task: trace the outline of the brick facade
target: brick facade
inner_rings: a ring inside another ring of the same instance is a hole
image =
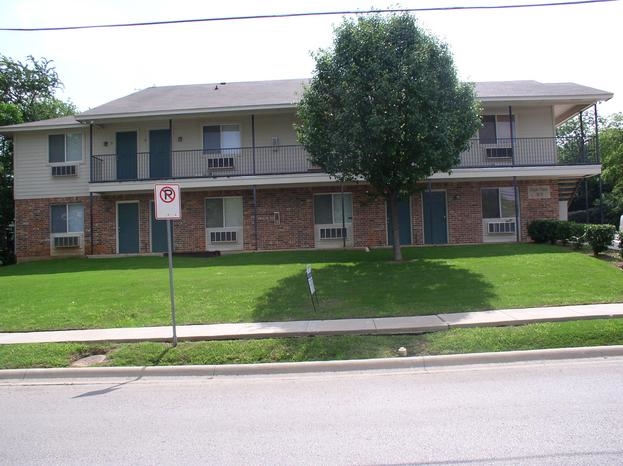
[[[117,204],[121,202],[139,202],[139,253],[151,252],[150,224],[152,193],[135,194],[109,194],[86,197],[16,200],[16,252],[20,261],[60,254],[115,254],[117,250]],[[252,189],[213,191],[182,191],[182,219],[173,223],[175,250],[181,252],[206,251],[205,202],[206,197],[241,196],[243,201],[244,250],[264,250],[314,248],[314,195],[324,193],[340,193],[339,187],[333,185],[322,187],[277,188],[256,189],[257,207],[254,206]],[[511,187],[512,180],[442,183],[432,183],[432,189],[446,193],[448,244],[483,243],[481,189],[489,187]],[[365,185],[346,186],[344,191],[353,194],[353,242],[355,247],[377,247],[387,245],[386,210],[384,200],[369,198]],[[527,240],[527,226],[530,221],[541,218],[557,218],[559,210],[558,201],[558,187],[555,180],[517,181],[520,197],[522,240]],[[50,242],[50,205],[80,202],[84,207],[84,230],[82,247],[78,250],[51,251]],[[424,243],[424,224],[421,191],[411,196],[411,223],[413,244],[420,245]],[[550,198],[529,198],[529,186],[549,187]],[[257,242],[255,219],[257,217]]]

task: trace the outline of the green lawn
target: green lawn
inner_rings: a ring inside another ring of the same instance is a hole
[[[108,359],[104,366],[140,366],[218,364],[241,364],[275,362],[294,362],[396,357],[400,346],[406,347],[410,356],[536,349],[586,346],[623,345],[623,319],[598,320],[535,324],[516,327],[456,329],[422,335],[339,336],[227,341],[181,342],[174,349],[167,343],[148,342],[133,344],[54,344],[0,345],[0,369],[8,369],[42,367],[68,367],[72,361],[91,354],[106,354]]]
[[[236,254],[212,258],[174,257],[177,324],[412,315],[491,309],[623,301],[623,273],[610,263],[563,247],[531,244],[404,248],[405,262],[392,263],[390,250],[375,250],[371,252],[335,250]],[[0,331],[163,325],[170,324],[170,313],[167,260],[160,256],[117,259],[68,259],[22,264],[0,268],[0,288],[1,292]],[[304,271],[307,264],[312,264],[321,308],[315,313],[310,303]]]

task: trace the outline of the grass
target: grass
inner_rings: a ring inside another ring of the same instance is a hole
[[[67,367],[75,360],[90,354],[108,354],[107,366],[156,366],[160,365],[237,364],[276,362],[293,362],[395,357],[399,347],[405,346],[411,356],[535,349],[623,344],[623,319],[599,320],[536,324],[514,327],[457,329],[422,335],[370,336],[334,336],[254,340],[192,342],[182,342],[174,349],[167,343],[108,344],[40,344],[0,346],[0,369],[40,367]]]
[[[417,315],[475,310],[623,301],[623,273],[610,263],[593,258],[588,254],[557,246],[528,244],[404,248],[405,262],[391,263],[391,251],[385,249],[366,252],[349,250],[249,253],[210,258],[175,257],[175,292],[178,324]],[[0,268],[0,288],[2,292],[2,309],[0,313],[0,331],[24,331],[54,329],[124,327],[170,324],[170,309],[167,261],[162,256],[106,259],[67,259],[28,263]],[[320,302],[320,311],[314,312],[310,302],[304,272],[307,264],[312,264]]]

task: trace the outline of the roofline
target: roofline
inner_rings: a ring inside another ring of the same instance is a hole
[[[484,98],[477,98],[483,102],[507,102],[511,101],[518,102],[531,102],[535,101],[550,102],[557,102],[564,103],[569,101],[573,102],[577,101],[582,102],[590,102],[586,105],[591,105],[596,102],[605,101],[609,100],[613,97],[613,93],[605,93],[603,94],[577,95],[538,96],[513,96],[504,97],[504,96]]]
[[[249,106],[225,107],[204,108],[185,110],[157,110],[146,112],[122,113],[112,113],[91,115],[86,112],[75,116],[76,120],[83,123],[87,123],[91,121],[127,118],[158,117],[188,115],[195,115],[224,112],[250,111],[257,110],[275,110],[295,108],[298,103],[283,103],[281,104]]]
[[[55,130],[77,128],[83,128],[86,126],[80,122],[75,123],[59,124],[47,125],[43,125],[19,127],[7,126],[0,127],[0,135],[9,136],[15,133],[29,132],[36,131],[42,131]]]

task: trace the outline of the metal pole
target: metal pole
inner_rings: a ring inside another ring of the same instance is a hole
[[[595,104],[593,105],[594,109],[595,129],[595,155],[596,163],[601,163],[600,153],[599,134],[599,127],[598,120],[597,105]],[[599,192],[600,200],[599,204],[600,216],[600,223],[603,224],[604,222],[603,197],[603,183],[601,175],[599,175]]]
[[[93,214],[93,194],[91,191],[89,199],[89,206],[90,228],[90,252],[92,256],[94,253],[94,249]],[[91,182],[94,182],[93,175],[93,123],[90,123],[89,128],[89,147],[90,157],[89,162],[90,170],[91,174],[90,175]]]
[[[257,219],[257,190],[256,185],[253,185],[252,191],[253,197],[253,217],[254,229],[255,247],[255,251],[259,250],[258,226]]]
[[[176,323],[174,290],[173,273],[172,246],[171,220],[167,218],[167,231],[168,253],[169,276],[170,294],[171,305],[172,321],[172,325],[173,347],[177,347]]]
[[[583,164],[586,160],[585,137],[584,125],[583,120],[583,112],[580,112],[579,116],[580,130],[580,150],[579,159]]]
[[[346,246],[346,237],[345,232],[346,234],[345,219],[345,213],[344,209],[345,205],[344,200],[344,187],[342,182],[341,185],[341,198],[342,220],[342,232],[343,248],[347,247]]]
[[[516,231],[516,236],[517,242],[521,242],[521,233],[520,214],[519,191],[517,183],[517,179],[514,175],[513,180],[513,184],[515,203],[515,209]]]
[[[426,200],[425,204],[428,203],[428,213],[427,218],[428,216],[429,232],[429,238],[430,244],[432,244],[433,238],[433,231],[432,214],[433,216],[432,209],[432,184],[430,178],[428,181],[428,190],[425,194],[426,196]],[[426,237],[426,228],[424,228],[425,237],[424,239],[424,243],[427,244]]]
[[[512,165],[514,166],[515,164],[514,136],[513,121],[512,108],[510,105],[508,108],[510,134],[511,142],[510,140],[511,146]]]
[[[585,218],[586,224],[590,224],[589,207],[589,201],[588,186],[588,182],[586,177],[584,180],[585,200]]]

